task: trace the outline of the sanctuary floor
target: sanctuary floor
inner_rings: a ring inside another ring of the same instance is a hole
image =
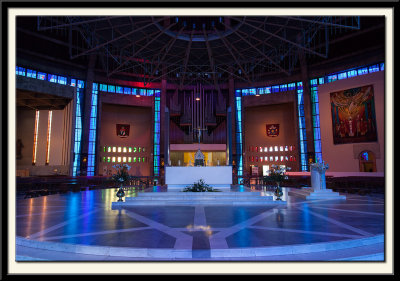
[[[346,194],[347,200],[306,200],[293,195],[287,195],[289,188],[284,189],[287,204],[246,206],[212,206],[208,205],[184,206],[133,206],[115,210],[111,209],[111,202],[116,201],[116,189],[91,190],[64,194],[59,194],[27,199],[16,199],[16,261],[23,261],[164,261],[250,261],[332,261],[345,260],[380,261],[384,260],[384,243],[385,209],[384,198]],[[162,192],[167,191],[159,186],[145,190],[129,189],[125,196],[135,196],[140,192]],[[248,188],[241,188],[242,192],[253,192]]]

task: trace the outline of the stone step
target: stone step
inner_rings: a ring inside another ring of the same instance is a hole
[[[219,199],[223,198],[231,200],[235,200],[239,199],[246,200],[250,200],[253,198],[268,198],[272,196],[261,196],[261,194],[257,192],[256,194],[248,193],[242,193],[238,194],[232,193],[221,194],[213,192],[191,193],[172,193],[166,192],[164,193],[140,193],[135,197],[126,197],[126,200],[148,199],[155,200],[165,200],[178,199],[187,200],[185,199],[194,200],[192,199],[200,200],[204,199],[208,200],[211,199]]]
[[[272,196],[266,196],[261,192],[150,192],[146,193],[138,193],[136,197],[126,197],[124,202],[113,202],[112,207],[123,206],[154,205],[199,205],[197,204],[206,205],[253,205],[276,204],[285,204],[285,201],[274,201]]]
[[[194,205],[227,206],[236,206],[267,205],[271,205],[286,204],[285,201],[261,200],[163,200],[128,200],[124,202],[112,202],[112,208],[135,206],[166,206],[187,205],[191,206]]]
[[[201,197],[203,196],[197,197],[177,197],[179,196],[172,197],[174,196],[168,197],[143,197],[137,196],[139,197],[126,197],[125,200],[128,201],[176,201],[180,200],[185,201],[213,201],[211,200],[218,201],[269,201],[274,200],[272,196],[247,197]]]
[[[167,192],[142,192],[137,194],[140,196],[179,196],[177,195],[184,196],[195,196],[193,197],[202,196],[228,196],[226,195],[233,196],[260,196],[263,194],[260,192],[209,192],[189,192],[173,191],[169,191]]]

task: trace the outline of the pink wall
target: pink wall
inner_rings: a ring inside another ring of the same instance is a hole
[[[245,108],[244,127],[244,138],[245,136],[244,147],[245,169],[249,172],[250,164],[258,166],[260,176],[262,173],[262,166],[275,164],[278,165],[285,165],[291,167],[293,171],[298,171],[298,152],[296,132],[297,119],[294,112],[294,104],[290,102],[286,103]],[[293,146],[295,147],[294,151],[282,152],[253,152],[249,151],[249,147],[256,146],[266,147],[273,146]],[[266,124],[279,124],[279,135],[276,137],[269,137],[266,133]],[[249,157],[253,156],[255,157],[266,156],[279,156],[279,160],[277,161],[260,162],[260,161],[249,162]],[[285,161],[280,161],[280,156],[295,156],[296,160],[295,162]]]
[[[384,122],[384,101],[385,95],[384,72],[381,71],[373,73],[337,81],[319,86],[319,103],[320,115],[322,152],[323,160],[329,164],[329,172],[359,172],[359,162],[358,157],[361,152],[365,150],[369,150],[375,153],[376,159],[376,169],[378,173],[384,172],[384,145],[385,141]],[[374,90],[374,94],[377,131],[377,142],[372,142],[345,144],[333,144],[332,122],[330,100],[330,93],[347,89],[369,85],[373,84]]]
[[[102,162],[103,156],[118,156],[145,157],[145,163],[132,163],[126,163],[131,166],[130,174],[140,176],[149,176],[151,167],[152,137],[151,139],[152,129],[152,114],[151,107],[141,107],[118,105],[102,103],[101,122],[100,124],[101,128],[99,146],[99,175],[103,175],[103,170],[105,166],[113,172],[112,166],[118,163],[106,163]],[[145,152],[127,153],[105,153],[102,149],[103,146],[128,147],[145,147],[146,151]],[[130,129],[129,136],[125,138],[118,137],[116,133],[116,124],[130,124]]]

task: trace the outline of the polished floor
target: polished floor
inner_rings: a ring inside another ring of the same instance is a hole
[[[112,261],[140,260],[241,261],[332,261],[345,260],[380,261],[384,260],[384,243],[385,209],[384,198],[376,196],[363,196],[346,194],[347,200],[306,200],[292,193],[287,187],[284,192],[285,204],[272,204],[248,206],[214,206],[210,205],[180,206],[130,206],[113,210],[110,203],[117,200],[116,189],[91,190],[64,194],[59,194],[27,199],[19,198],[16,204],[16,261],[48,260],[53,261]],[[126,197],[136,196],[140,192],[166,192],[162,187],[154,187],[146,190],[132,188],[126,191]],[[252,192],[256,190],[242,188],[234,191]],[[271,191],[261,191],[265,195],[270,195]]]

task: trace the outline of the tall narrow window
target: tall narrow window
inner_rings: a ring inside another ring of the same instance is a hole
[[[242,139],[242,105],[241,100],[242,102],[241,92],[240,90],[236,90],[235,99],[236,97],[236,103],[235,101],[236,107],[236,152],[237,164],[236,162],[237,172],[238,181],[239,185],[242,180],[243,174],[243,151],[242,144],[243,146]]]
[[[34,139],[33,146],[33,150],[32,165],[35,165],[36,163],[37,144],[38,133],[39,119],[39,112],[40,111],[36,110],[35,121]]]
[[[49,111],[48,114],[48,122],[47,137],[46,154],[46,160],[45,164],[47,165],[49,164],[50,150],[51,131],[52,115],[52,111]]]
[[[307,143],[306,130],[305,121],[304,108],[304,104],[303,87],[302,82],[298,82],[297,85],[297,94],[298,100],[297,104],[298,108],[299,133],[300,139],[300,154],[301,160],[300,165],[301,171],[306,171],[308,170],[307,159]]]
[[[74,147],[74,151],[73,166],[72,175],[75,176],[79,175],[80,171],[81,151],[82,126],[82,111],[83,113],[82,103],[84,95],[84,91],[83,84],[78,82],[77,87],[76,109],[75,114],[75,126]]]
[[[157,177],[160,175],[160,101],[161,103],[160,96],[160,90],[156,90],[155,92],[154,101],[154,140],[153,138],[154,143],[153,164],[153,168],[154,176]],[[136,148],[135,146],[134,151],[135,152]],[[134,157],[134,161],[135,163],[135,159]]]
[[[317,79],[315,79],[310,81],[311,89],[311,96],[312,118],[312,122],[314,139],[315,159],[316,162],[322,162],[321,140],[320,131],[320,122],[319,107],[318,92],[318,88]]]
[[[93,82],[92,87],[91,110],[90,116],[89,137],[88,155],[87,170],[87,176],[94,176],[95,170],[95,166],[96,146],[96,142],[97,120],[97,111],[98,89],[98,84]]]

